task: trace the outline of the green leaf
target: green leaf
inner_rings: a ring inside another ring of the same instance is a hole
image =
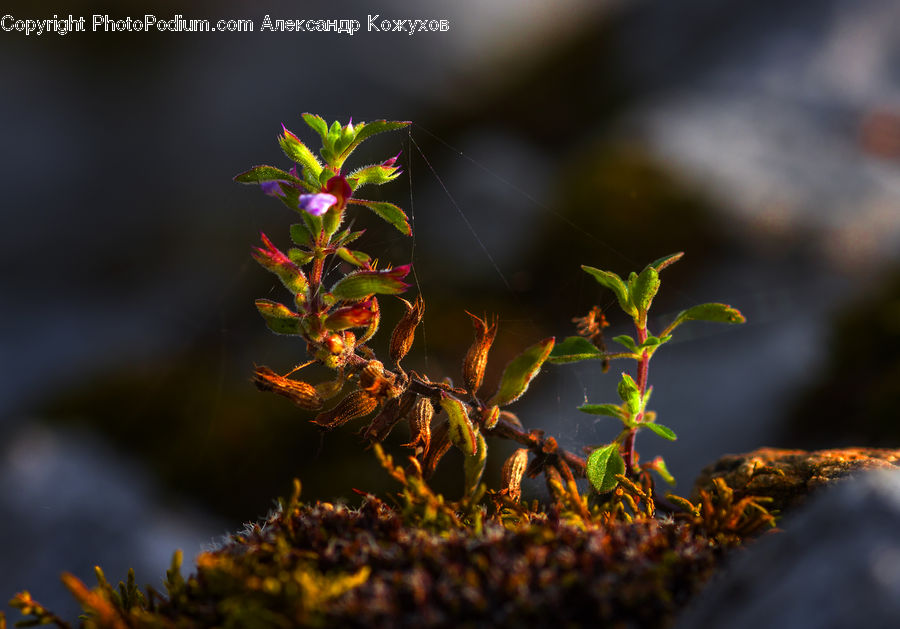
[[[605,493],[613,490],[618,483],[617,474],[622,474],[626,471],[624,461],[620,453],[618,444],[614,442],[606,446],[596,449],[589,455],[586,465],[586,475],[593,488],[599,493]]]
[[[672,335],[667,335],[663,337],[648,336],[645,340],[641,345],[639,349],[648,349],[656,347],[665,343],[672,339]]]
[[[303,249],[295,248],[289,249],[287,254],[291,261],[298,266],[302,266],[309,263],[314,258],[314,254],[311,252]]]
[[[745,322],[745,317],[736,309],[728,305],[720,303],[707,303],[692,307],[678,315],[678,319],[686,321],[691,320],[698,320],[736,324]]]
[[[531,380],[535,377],[552,350],[555,343],[555,337],[549,337],[528,348],[507,365],[502,375],[500,384],[497,391],[488,403],[488,405],[504,406],[518,399],[527,389]]]
[[[305,185],[303,181],[287,172],[273,166],[262,165],[253,167],[249,170],[239,174],[234,177],[235,182],[247,184],[258,184],[271,181],[286,181],[298,185]]]
[[[449,419],[449,435],[452,443],[468,456],[475,456],[478,446],[478,436],[474,425],[469,418],[465,405],[458,399],[442,392],[441,396],[440,405],[447,414]]]
[[[317,178],[322,171],[323,166],[308,147],[293,134],[285,129],[284,134],[278,137],[278,141],[284,153],[290,160],[299,164],[304,170],[308,171]]]
[[[648,428],[661,437],[674,442],[677,438],[676,434],[669,428],[663,425],[655,423],[639,423],[638,426],[644,428]]]
[[[409,236],[412,232],[406,215],[401,208],[391,203],[385,202],[378,202],[359,199],[350,199],[349,203],[365,206],[405,235]]]
[[[658,272],[680,260],[684,256],[684,252],[678,252],[660,258],[651,263],[649,266],[654,268]]]
[[[728,323],[733,324],[744,323],[746,320],[740,311],[726,304],[718,303],[705,303],[693,307],[681,312],[676,318],[663,332],[663,334],[669,334],[678,326],[687,321],[695,320]]]
[[[625,416],[622,410],[618,405],[610,404],[586,404],[579,407],[577,410],[590,414],[607,416],[616,418],[625,421]]]
[[[476,428],[476,449],[474,455],[465,457],[464,461],[465,495],[470,496],[474,494],[477,489],[482,477],[486,464],[487,448],[485,440],[481,433]]]
[[[310,234],[318,235],[322,230],[322,217],[313,215],[305,211],[299,209],[296,205],[294,209],[298,211],[305,226]]]
[[[328,133],[328,127],[326,121],[322,118],[320,116],[308,113],[303,113],[302,116],[303,120],[315,131],[319,134],[324,144],[325,140],[326,141]]]
[[[352,152],[365,140],[377,134],[406,127],[412,123],[409,121],[395,121],[378,120],[367,123],[359,123],[356,128],[355,137],[350,145],[341,151],[338,157],[338,165],[344,162]]]
[[[328,239],[330,239],[340,226],[343,218],[343,212],[338,209],[338,206],[333,206],[321,216],[324,231]]]
[[[348,183],[353,191],[365,185],[380,185],[395,180],[399,175],[399,168],[391,166],[384,166],[380,164],[374,164],[356,170],[350,174],[347,178]]]
[[[618,393],[621,399],[625,402],[632,417],[636,416],[640,412],[641,406],[640,392],[635,382],[631,376],[623,372],[622,377],[618,385]]]
[[[572,336],[555,345],[548,358],[547,361],[553,364],[561,364],[589,360],[603,359],[605,354],[584,337],[576,336]]]
[[[373,294],[398,294],[403,292],[410,286],[401,280],[409,271],[409,266],[407,265],[384,271],[359,271],[346,276],[337,282],[330,291],[335,297],[345,300],[358,300]]]
[[[676,480],[667,468],[665,461],[661,457],[657,457],[650,463],[650,468],[657,472],[662,479],[667,483],[673,486],[676,486]]]
[[[257,299],[254,303],[270,329],[277,334],[290,335],[296,335],[301,334],[300,315],[282,304],[266,299]]]
[[[366,230],[361,230],[353,232],[352,233],[349,228],[343,231],[332,240],[332,244],[336,246],[344,246],[358,239]]]
[[[310,249],[310,250],[315,248],[315,238],[304,223],[298,223],[290,226],[290,236],[293,242],[298,245]]]
[[[634,282],[631,297],[634,304],[640,312],[646,313],[659,289],[660,283],[657,270],[653,266],[648,266],[637,277]]]
[[[344,247],[341,247],[336,250],[336,254],[345,261],[355,266],[362,266],[370,260],[370,256],[364,252],[358,251],[352,251]]]
[[[634,340],[631,336],[627,335],[618,335],[611,340],[622,345],[627,348],[631,352],[637,354],[639,353],[638,348]]]
[[[638,314],[632,303],[628,288],[619,276],[612,272],[603,271],[590,266],[582,265],[582,269],[592,275],[598,283],[613,291],[616,296],[623,311],[630,316],[634,317]]]

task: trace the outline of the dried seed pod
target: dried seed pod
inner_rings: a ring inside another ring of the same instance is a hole
[[[365,429],[361,433],[363,438],[371,442],[381,442],[401,419],[399,398],[388,399],[382,409]]]
[[[365,391],[357,390],[352,392],[331,410],[318,415],[312,422],[326,429],[333,429],[353,419],[365,416],[374,411],[378,405],[376,398]]]
[[[427,479],[432,476],[440,460],[449,449],[451,445],[449,430],[449,422],[444,421],[437,425],[432,432],[430,444],[424,459],[424,477]]]
[[[359,384],[361,389],[369,390],[377,386],[380,381],[384,379],[383,376],[384,372],[383,365],[379,360],[371,360],[361,369],[359,376]]]
[[[473,314],[466,312],[472,318],[475,331],[475,340],[468,350],[463,367],[463,375],[466,386],[471,394],[475,394],[481,386],[487,362],[488,354],[497,332],[498,322],[495,317],[490,324]]]
[[[260,391],[269,391],[288,398],[300,407],[309,410],[319,410],[323,404],[322,398],[314,387],[308,383],[280,376],[266,366],[255,367],[253,382]]]
[[[528,450],[524,448],[516,450],[505,462],[502,468],[502,489],[505,490],[510,498],[515,501],[519,500],[521,496],[521,482],[525,472],[528,462]]]
[[[424,315],[424,300],[418,295],[412,305],[404,299],[400,298],[406,308],[406,312],[397,324],[392,333],[389,348],[391,360],[398,364],[405,357],[412,345],[414,338],[415,329],[422,319]]]
[[[431,439],[431,422],[434,415],[434,408],[431,402],[428,398],[419,396],[416,400],[409,417],[410,432],[412,437],[411,441],[406,446],[417,448],[417,451],[428,452]]]
[[[342,371],[334,381],[328,381],[318,384],[315,388],[320,397],[324,400],[330,399],[337,395],[342,389],[346,381],[342,373]]]
[[[412,392],[405,392],[404,394],[391,398],[386,401],[382,410],[372,421],[362,433],[364,438],[374,443],[383,441],[401,419],[409,413],[417,395]]]

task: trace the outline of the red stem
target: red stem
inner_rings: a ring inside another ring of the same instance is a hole
[[[635,471],[634,467],[635,461],[635,441],[637,430],[636,428],[630,428],[623,445],[624,449],[623,457],[625,464],[625,476],[632,476]],[[643,400],[647,388],[649,361],[649,357],[646,349],[642,354],[638,362],[637,383],[640,399]],[[636,325],[638,344],[643,344],[646,340],[648,336],[648,331],[646,325]],[[643,410],[640,411],[634,419],[635,423],[640,423],[643,419]]]

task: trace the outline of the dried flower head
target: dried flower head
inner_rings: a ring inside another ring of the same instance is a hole
[[[487,362],[488,354],[498,329],[498,322],[495,317],[489,325],[487,321],[467,312],[472,319],[475,332],[475,340],[468,350],[463,367],[463,374],[466,387],[474,395],[481,386]]]
[[[374,411],[378,405],[377,399],[366,391],[358,390],[352,392],[331,410],[318,415],[312,422],[329,430],[342,425],[351,420],[368,415]]]
[[[315,387],[305,382],[290,379],[279,375],[266,366],[255,368],[253,380],[259,390],[271,392],[284,396],[300,407],[309,410],[317,410],[322,407],[323,401]]]
[[[405,299],[399,298],[403,303],[406,309],[405,313],[397,324],[392,333],[389,349],[390,357],[395,363],[399,363],[406,355],[411,347],[414,339],[414,333],[416,328],[421,321],[424,315],[424,301],[421,296],[417,296],[412,305]]]
[[[528,464],[528,450],[524,448],[520,448],[513,452],[506,460],[502,468],[502,488],[512,500],[517,501],[521,498],[521,482]]]
[[[406,446],[415,448],[417,453],[428,453],[431,440],[431,424],[434,414],[434,406],[428,398],[419,396],[416,400],[409,417],[409,425],[412,438],[410,442]]]

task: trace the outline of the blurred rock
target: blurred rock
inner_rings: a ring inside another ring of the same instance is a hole
[[[728,486],[734,490],[736,500],[749,496],[760,496],[773,498],[769,509],[783,511],[795,507],[804,502],[809,495],[834,482],[865,471],[880,470],[892,470],[900,468],[900,450],[867,448],[853,448],[817,451],[789,450],[770,448],[762,448],[746,454],[727,455],[703,469],[695,482],[693,496],[697,498],[700,490],[712,491],[714,478],[723,478]]]
[[[783,446],[826,447],[840,445],[892,445],[900,443],[900,424],[897,420],[897,410],[900,406],[900,265],[894,265],[876,276],[877,280],[868,291],[831,318],[826,341],[827,354],[823,358],[817,379],[807,385],[793,405],[781,427]]]
[[[38,600],[68,618],[76,616],[80,608],[58,579],[62,571],[71,572],[93,587],[95,580],[92,567],[99,565],[113,584],[125,578],[128,569],[134,567],[138,584],[161,589],[161,580],[175,550],[181,548],[188,559],[228,529],[193,505],[164,500],[157,486],[147,478],[146,472],[95,438],[78,431],[52,430],[33,424],[6,437],[0,452],[0,536],[4,540],[0,552],[0,600],[4,602],[15,592],[28,589]],[[19,614],[12,612],[8,618],[17,619]]]
[[[900,538],[897,533],[900,522],[900,472],[873,472],[831,488],[783,523],[783,531],[762,539],[734,558],[733,563],[705,589],[676,624],[676,629],[702,628],[754,629],[761,627],[780,629],[867,627],[895,627],[900,613]]]

